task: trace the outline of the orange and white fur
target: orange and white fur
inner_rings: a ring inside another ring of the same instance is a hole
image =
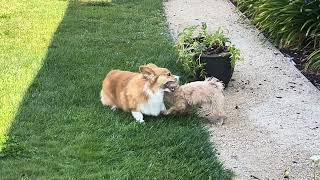
[[[223,120],[226,118],[224,110],[224,95],[223,93],[224,85],[215,78],[211,77],[213,78],[208,78],[204,81],[197,81],[189,83],[179,86],[179,83],[173,82],[169,82],[165,85],[171,91],[165,94],[165,101],[172,105],[166,113],[167,114],[184,113],[189,110],[191,106],[206,106],[211,108],[210,110],[213,114],[218,116],[218,118]]]
[[[153,64],[147,64],[149,65],[140,66],[139,73],[135,72],[124,71],[118,70],[113,70],[108,73],[103,82],[101,93],[101,100],[102,104],[110,107],[114,110],[117,108],[121,109],[127,112],[131,112],[132,115],[138,122],[143,123],[144,121],[143,114],[146,115],[157,116],[162,113],[166,112],[166,108],[163,101],[164,95],[164,91],[170,91],[163,86],[170,81],[176,82],[178,80],[176,75],[174,77],[168,69],[159,67]]]

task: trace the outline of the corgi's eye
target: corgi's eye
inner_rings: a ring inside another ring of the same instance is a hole
[[[171,73],[167,73],[167,76],[171,76]]]

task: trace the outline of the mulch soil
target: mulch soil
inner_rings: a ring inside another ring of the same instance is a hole
[[[296,68],[299,69],[306,78],[320,90],[320,74],[311,71],[307,71],[304,69],[304,65],[306,62],[306,58],[307,60],[308,53],[304,51],[295,50],[285,49],[284,48],[279,50],[287,57],[291,58],[295,63]]]

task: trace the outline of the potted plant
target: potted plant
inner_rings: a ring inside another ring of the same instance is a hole
[[[190,78],[198,80],[202,80],[206,77],[215,77],[221,81],[227,86],[232,76],[236,61],[240,59],[240,50],[235,47],[223,33],[220,27],[216,32],[212,33],[208,32],[206,23],[202,23],[201,28],[198,26],[192,26],[185,29],[179,34],[178,39],[176,43],[176,47],[178,51],[179,56],[178,61],[182,66],[185,72]],[[198,31],[198,35],[194,36],[196,31]]]

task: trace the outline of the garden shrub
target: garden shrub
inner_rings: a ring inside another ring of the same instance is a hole
[[[260,29],[277,45],[281,48],[300,49],[304,48],[308,50],[310,54],[305,68],[320,72],[320,1],[318,0],[237,0],[238,7],[244,14],[252,19],[254,24]]]

